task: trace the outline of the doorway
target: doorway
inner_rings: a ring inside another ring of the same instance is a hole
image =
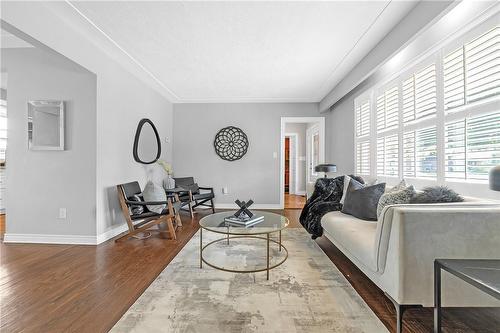
[[[314,166],[324,161],[324,117],[282,117],[281,126],[281,162],[280,203],[281,207],[288,209],[302,209],[306,202],[307,194],[314,185],[315,180],[318,176],[314,171]]]

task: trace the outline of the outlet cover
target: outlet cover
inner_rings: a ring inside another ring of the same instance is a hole
[[[66,208],[59,208],[59,219],[66,219],[67,213],[67,212]]]

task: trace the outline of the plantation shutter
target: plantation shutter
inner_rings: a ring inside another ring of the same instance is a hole
[[[408,177],[415,177],[415,131],[403,133],[403,176]]]
[[[435,65],[433,64],[416,73],[403,82],[403,121],[405,124],[415,120],[422,119],[436,115],[437,96],[436,93],[436,74]]]
[[[370,132],[370,104],[369,100],[367,100],[359,105],[356,109],[356,135],[357,137],[361,137],[369,134]]]
[[[465,103],[465,84],[464,61],[464,57],[463,46],[457,50],[451,53],[444,58],[443,68],[444,74],[444,98],[445,110],[449,110]]]
[[[377,129],[378,131],[391,128],[398,126],[399,120],[399,100],[398,87],[395,87],[386,91],[377,98],[377,103],[376,108],[377,112]]]
[[[358,142],[356,148],[356,170],[357,174],[362,174],[366,175],[370,174],[370,148],[369,141],[366,141],[362,142]]]
[[[399,160],[398,153],[399,155],[399,148],[398,135],[394,134],[389,136],[383,137],[377,139],[377,175],[390,176],[398,176],[399,168],[398,162]]]
[[[447,179],[474,180],[484,180],[488,179],[488,173],[491,168],[500,164],[500,112],[497,112],[465,119],[445,124],[445,176]]]
[[[403,136],[403,176],[412,177],[435,178],[437,173],[437,135],[436,128],[434,125],[433,127],[407,132]]]
[[[465,131],[466,125],[465,120],[460,120],[445,124],[445,179],[465,179],[466,147],[466,135]]]
[[[500,94],[500,27],[497,26],[484,34],[480,36],[444,57],[443,61],[444,71],[444,86],[445,110],[450,111],[456,107],[482,100]]]
[[[500,111],[495,113],[473,117],[468,120],[466,128],[467,134],[467,142],[466,165],[467,179],[472,179],[481,180],[488,179],[489,170],[493,167],[500,164]]]
[[[484,99],[491,96],[500,94],[500,27],[498,26],[465,45],[466,71],[466,98],[467,102],[472,102]]]

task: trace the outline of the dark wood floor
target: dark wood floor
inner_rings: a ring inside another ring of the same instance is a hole
[[[0,330],[4,332],[104,332],[110,329],[129,307],[168,264],[198,229],[198,218],[204,215],[201,213],[192,221],[183,215],[184,227],[179,232],[177,241],[161,239],[156,236],[144,241],[134,239],[121,243],[107,242],[98,246],[38,245],[28,245],[0,244],[1,255],[0,286],[1,305]],[[391,302],[355,266],[326,239],[320,238],[317,243],[347,278],[358,292],[391,332],[395,332],[395,314]],[[496,309],[446,309],[444,321],[445,332],[498,332],[500,325],[500,312]],[[405,331],[414,333],[431,332],[432,324],[432,309],[413,309],[405,314]],[[291,221],[290,227],[299,227],[298,218],[301,210],[278,211],[289,217]]]

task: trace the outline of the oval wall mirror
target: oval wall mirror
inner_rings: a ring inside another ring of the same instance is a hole
[[[136,132],[134,141],[133,154],[135,161],[144,164],[151,164],[156,162],[160,158],[161,152],[161,143],[159,135],[157,130],[152,121],[148,119],[142,119],[139,123]]]

